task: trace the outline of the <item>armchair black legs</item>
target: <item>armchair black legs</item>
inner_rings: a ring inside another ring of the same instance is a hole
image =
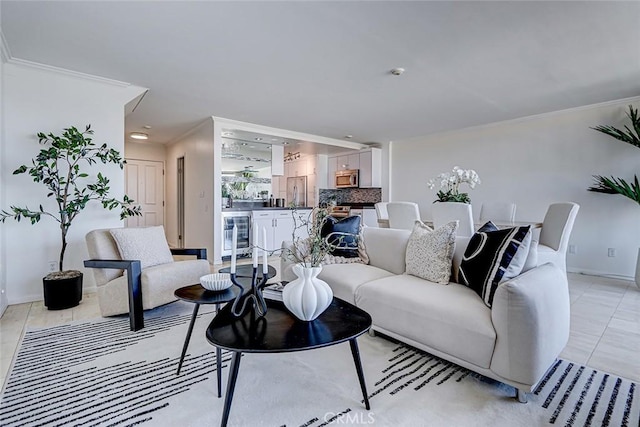
[[[83,265],[88,268],[126,269],[127,274],[129,305],[130,330],[135,331],[142,329],[144,326],[141,281],[141,265],[139,260],[86,260]]]

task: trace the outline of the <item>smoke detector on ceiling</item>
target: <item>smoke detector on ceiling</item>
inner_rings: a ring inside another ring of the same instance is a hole
[[[390,72],[392,75],[399,76],[405,72],[405,69],[403,68],[395,68],[391,70],[390,71]]]

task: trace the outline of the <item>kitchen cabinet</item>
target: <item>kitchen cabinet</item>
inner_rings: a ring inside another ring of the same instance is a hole
[[[360,168],[360,153],[351,154],[337,157],[337,170],[354,170]]]
[[[303,158],[285,163],[285,175],[288,177],[294,177],[305,176],[308,174],[307,169],[307,159]]]
[[[327,172],[328,170],[327,177],[327,188],[331,189],[335,189],[335,173],[338,169],[337,168],[337,157],[329,157],[327,163]]]
[[[328,157],[328,171],[327,175],[328,181],[328,188],[335,189],[335,171],[344,170],[359,169],[359,186],[362,188],[377,188],[382,186],[382,170],[381,149],[377,148],[371,148],[352,154]]]
[[[260,210],[252,212],[252,226],[257,227],[259,238],[262,239],[262,228],[266,229],[267,241],[266,246],[260,241],[257,245],[262,249],[270,251],[280,250],[283,241],[291,241],[293,237],[294,227],[294,215],[298,215],[295,222],[300,223],[300,216],[304,216],[308,215],[309,210],[303,210],[295,211],[287,209],[285,210]],[[298,229],[296,232],[296,237],[303,238],[308,237],[308,230]],[[257,243],[253,242],[254,246]]]
[[[382,182],[381,172],[382,167],[381,154],[381,149],[377,148],[370,148],[372,149],[360,152],[360,174],[359,172],[360,188],[382,187]]]

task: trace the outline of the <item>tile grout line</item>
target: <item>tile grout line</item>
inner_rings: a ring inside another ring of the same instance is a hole
[[[586,364],[589,365],[592,357],[594,353],[600,344],[610,325],[611,321],[615,315],[619,308],[622,303],[624,296],[630,285],[629,283],[625,289],[625,292],[621,293],[620,298],[613,313],[610,317],[604,330],[598,339],[593,349],[590,353]]]

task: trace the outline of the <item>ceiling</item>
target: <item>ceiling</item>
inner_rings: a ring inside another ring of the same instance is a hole
[[[12,57],[123,81],[150,89],[126,120],[126,131],[146,131],[152,142],[169,143],[209,116],[214,116],[339,139],[351,134],[356,142],[386,142],[640,95],[640,2],[481,2],[405,2],[401,1],[355,2],[326,2],[110,1],[0,1],[2,30]],[[396,66],[407,70],[399,77],[389,72]]]

